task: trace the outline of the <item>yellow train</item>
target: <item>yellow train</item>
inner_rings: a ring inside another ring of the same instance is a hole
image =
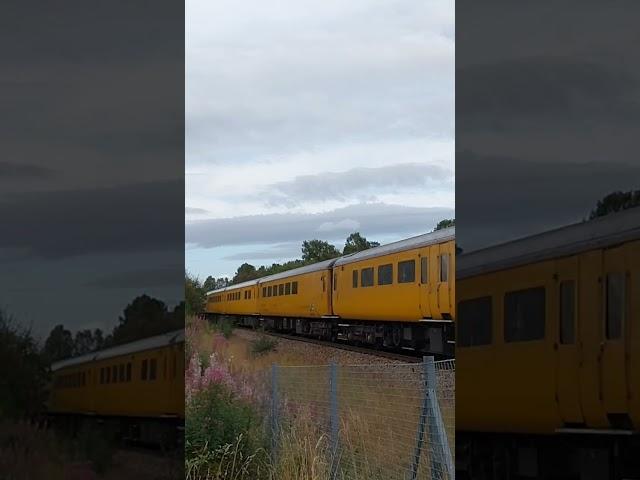
[[[156,443],[158,439],[177,438],[184,424],[184,330],[179,330],[61,361],[52,364],[52,382],[48,408],[49,414],[59,421],[69,421],[75,424],[98,422],[107,424],[117,434],[145,442]]]
[[[451,357],[454,350],[455,286],[455,228],[452,227],[360,252],[247,282],[208,292],[205,313],[212,317],[229,316],[241,324],[254,326],[263,325],[273,329],[329,339],[356,341],[365,344],[398,348],[407,347],[434,354]]]
[[[456,457],[461,478],[549,478],[602,479],[640,478],[640,209],[635,209],[459,256],[457,276],[456,420],[457,436]]]

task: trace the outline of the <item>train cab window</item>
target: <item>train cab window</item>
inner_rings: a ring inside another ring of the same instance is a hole
[[[271,297],[272,295],[272,286],[268,286],[267,295],[267,297]]]
[[[427,258],[426,256],[421,258],[421,284],[427,284],[428,282],[428,256]]]
[[[411,283],[415,281],[415,260],[410,260],[408,261],[403,261],[398,263],[398,283]]]
[[[439,256],[440,266],[440,282],[448,282],[449,274],[449,254],[447,253]]]
[[[459,302],[458,306],[457,333],[459,347],[468,347],[484,345],[489,345],[492,341],[492,298],[489,296]]]
[[[606,316],[605,320],[606,326],[606,339],[618,339],[622,337],[623,326],[625,317],[626,294],[625,293],[625,273],[612,273],[607,275],[606,280]]]
[[[373,286],[374,282],[374,271],[373,267],[369,267],[367,268],[363,268],[361,271],[361,287],[368,287]]]
[[[560,294],[560,337],[559,339],[561,344],[573,344],[575,341],[575,282],[571,280],[561,282],[559,294]]]
[[[117,383],[118,381],[117,371],[117,367],[115,364],[112,368],[112,379],[113,383]]]
[[[291,293],[291,283],[289,282],[285,284],[285,295],[290,295]]]
[[[358,270],[354,270],[352,273],[352,286],[353,288],[357,288],[358,286]]]
[[[284,295],[284,284],[280,284],[278,288],[278,295],[280,296]]]
[[[393,268],[391,263],[386,265],[380,265],[378,268],[378,285],[383,285],[392,284],[393,280]]]
[[[262,290],[262,298],[267,297],[267,287],[263,287]]]
[[[119,372],[119,382],[125,382],[125,368],[124,364],[120,364],[118,368]]]
[[[154,358],[150,360],[149,376],[149,380],[156,380],[157,376],[157,360]]]
[[[544,287],[538,287],[524,290],[509,292],[504,296],[504,338],[506,342],[531,341],[544,339],[545,331],[545,313],[546,293]]]
[[[298,292],[298,283],[299,282],[295,281],[293,282],[292,283],[292,294],[297,294]]]
[[[130,362],[126,364],[126,381],[129,382],[131,381],[132,377],[132,366]]]
[[[141,376],[141,380],[147,380],[148,366],[148,362],[146,359],[142,361]]]

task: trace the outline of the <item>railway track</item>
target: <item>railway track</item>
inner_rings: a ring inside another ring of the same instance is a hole
[[[415,351],[407,351],[412,353],[404,354],[364,347],[357,346],[345,343],[337,343],[313,338],[303,337],[295,335],[264,331],[263,334],[278,338],[301,342],[304,342],[337,349],[363,354],[386,358],[407,363],[421,363],[424,357]]]

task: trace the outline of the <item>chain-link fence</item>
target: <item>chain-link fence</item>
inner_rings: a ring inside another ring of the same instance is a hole
[[[454,479],[455,413],[455,360],[434,362],[432,357],[425,357],[423,363],[343,366],[339,365],[287,367],[274,365],[271,372],[270,391],[270,425],[274,453],[279,456],[316,457],[312,460],[324,465],[329,479],[357,480],[362,479],[381,480]]]

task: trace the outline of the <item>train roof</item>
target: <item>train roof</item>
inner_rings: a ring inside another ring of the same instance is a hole
[[[184,330],[175,331],[159,335],[112,347],[80,356],[59,361],[52,364],[51,369],[53,371],[72,366],[79,365],[86,363],[144,351],[183,342],[185,337]]]
[[[341,257],[335,262],[335,266],[339,266],[371,258],[374,258],[416,248],[421,248],[427,246],[441,243],[455,239],[455,227],[451,227],[443,229],[402,240],[388,244],[358,252]]]
[[[294,276],[330,269],[336,261],[336,259],[331,259],[323,261],[289,270],[268,276],[258,279],[258,283],[262,283],[272,281],[288,278]]]
[[[456,278],[460,279],[547,260],[576,254],[593,249],[609,247],[628,241],[640,239],[640,206],[592,220],[570,225],[549,231],[459,255],[457,261]]]

